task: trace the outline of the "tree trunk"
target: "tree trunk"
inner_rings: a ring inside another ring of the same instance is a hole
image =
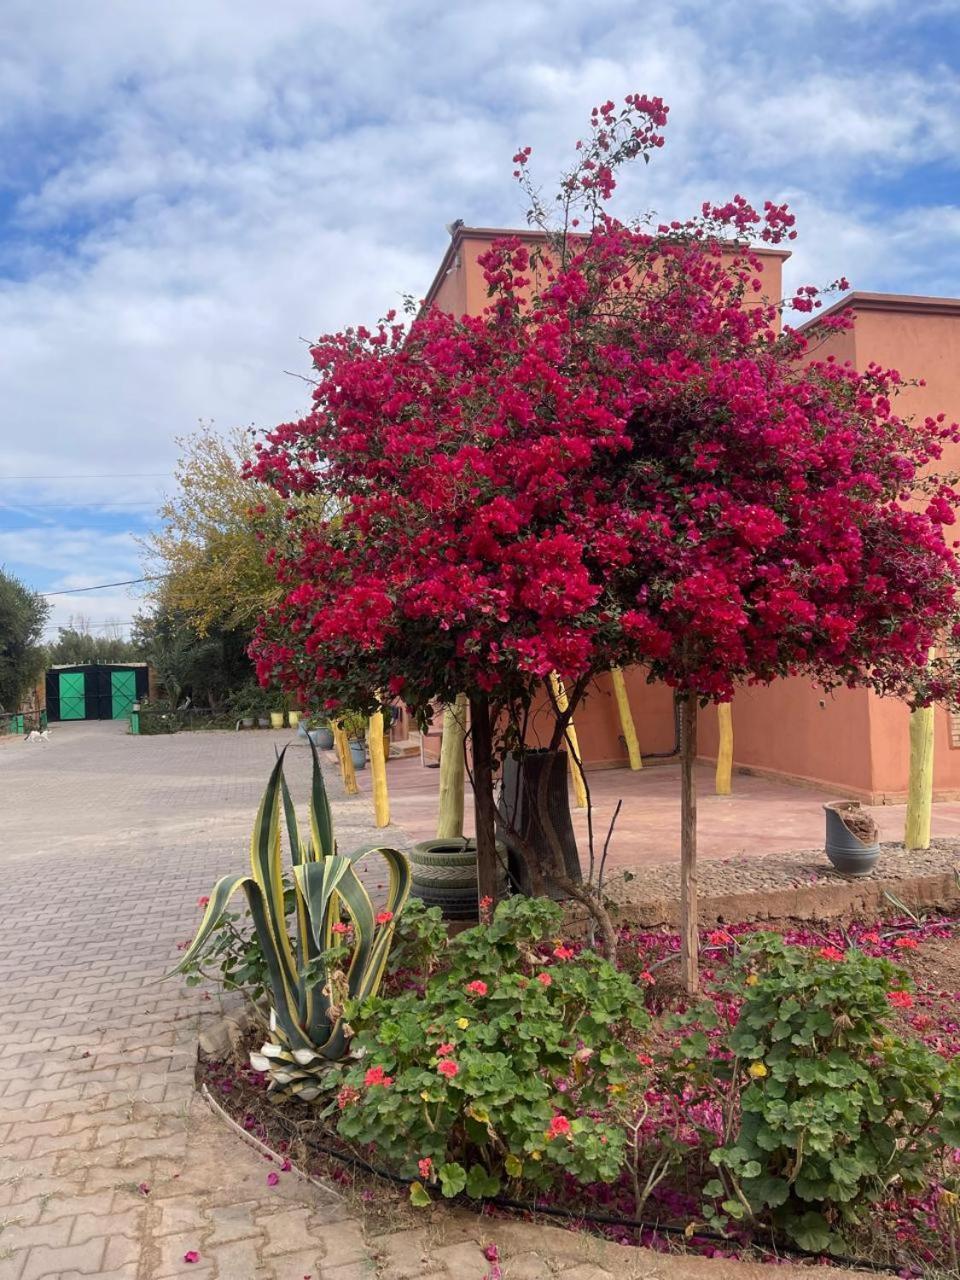
[[[464,749],[467,715],[467,700],[465,694],[460,694],[454,703],[445,707],[444,711],[440,758],[440,782],[437,838],[454,838],[463,836],[465,766]]]
[[[630,706],[623,673],[619,667],[613,667],[610,673],[622,732],[627,750],[630,769],[637,772],[642,769],[642,760],[635,726]]]
[[[681,886],[680,903],[681,925],[681,956],[682,978],[687,993],[693,995],[699,991],[697,880],[696,866],[697,856],[697,828],[695,767],[697,752],[697,700],[694,694],[681,695]]]
[[[375,826],[379,828],[386,827],[390,820],[389,799],[386,772],[386,761],[382,711],[378,711],[369,718],[367,737],[370,759],[375,820]]]
[[[732,710],[731,702],[717,703],[719,733],[715,788],[717,795],[730,795],[732,790],[733,733]]]
[[[470,699],[470,717],[476,833],[478,897],[497,901],[500,880],[496,847],[496,811],[493,794],[493,747],[489,700],[485,695],[476,695]]]
[[[567,755],[565,751],[527,750],[522,753],[509,753],[504,760],[499,810],[510,856],[510,875],[522,894],[532,896],[545,891],[554,897],[565,895],[553,876],[556,869],[562,870],[573,882],[583,882],[577,843],[571,819],[567,775]],[[542,886],[537,885],[535,878],[544,881]]]
[[[932,802],[935,713],[935,706],[913,709],[910,718],[910,754],[908,790],[904,842],[907,849],[927,849],[930,842]]]

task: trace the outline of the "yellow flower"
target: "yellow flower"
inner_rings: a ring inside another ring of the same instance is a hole
[[[748,1072],[749,1076],[753,1079],[762,1079],[768,1075],[768,1070],[764,1063],[760,1062],[755,1062],[750,1065]]]
[[[464,1030],[470,1025],[469,1020],[465,1017],[461,1017],[456,1021],[456,1025],[459,1029]]]
[[[941,1203],[948,1207],[954,1206],[960,1198],[955,1192],[945,1189],[941,1189],[939,1199]]]
[[[429,1091],[423,1090],[420,1095],[422,1100],[426,1102],[430,1102],[430,1096]]]
[[[745,981],[747,986],[756,986],[759,980],[757,973],[750,973],[747,977]]]

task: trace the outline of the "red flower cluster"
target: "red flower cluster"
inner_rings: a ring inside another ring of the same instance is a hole
[[[466,985],[465,990],[468,994],[473,994],[479,996],[486,996],[488,992],[488,987],[486,983],[480,980],[474,980]]]
[[[449,1079],[454,1078],[459,1072],[459,1065],[450,1058],[445,1058],[439,1064],[437,1069],[439,1073]]]
[[[831,945],[819,948],[818,955],[824,959],[835,962],[840,962],[844,960],[845,953],[837,947]]]
[[[365,1085],[369,1087],[379,1085],[384,1087],[388,1087],[393,1084],[393,1077],[386,1075],[383,1066],[377,1066],[369,1068],[366,1072],[364,1080]]]
[[[286,593],[261,623],[253,646],[259,675],[330,708],[374,706],[378,690],[395,689],[417,710],[466,692],[488,694],[503,707],[529,698],[547,673],[560,672],[579,698],[594,672],[637,663],[674,688],[724,701],[738,684],[798,675],[924,701],[956,693],[957,676],[945,661],[926,668],[930,648],[957,629],[960,565],[943,538],[958,495],[931,471],[960,430],[941,417],[908,422],[891,411],[901,377],[874,365],[862,372],[816,356],[803,335],[782,326],[779,305],[763,297],[763,261],[746,246],[747,235],[773,245],[796,234],[785,206],[752,207],[741,197],[656,229],[618,222],[603,209],[620,164],[660,147],[668,111],[660,100],[632,94],[620,110],[604,102],[561,187],[564,208],[586,213],[589,235],[575,232],[575,218],[537,247],[515,235],[501,238],[481,258],[490,300],[483,315],[458,317],[426,309],[406,328],[391,314],[373,330],[361,327],[322,337],[312,349],[317,382],[312,413],[272,430],[249,470],[287,496],[331,492],[337,518],[294,530],[272,559]],[[818,291],[804,285],[793,304],[813,308]],[[529,150],[515,157],[522,183],[527,180]],[[818,332],[844,322],[826,316]]]
[[[888,993],[887,998],[890,1004],[898,1008],[912,1008],[914,1003],[912,995],[909,992],[901,990],[896,990]]]
[[[557,1113],[552,1118],[546,1132],[546,1136],[549,1141],[561,1136],[567,1136],[571,1131],[571,1124],[568,1118],[561,1114]]]

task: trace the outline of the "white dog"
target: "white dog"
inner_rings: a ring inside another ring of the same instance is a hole
[[[35,730],[30,731],[25,740],[31,743],[40,743],[45,744],[49,742],[50,738],[50,730],[46,728],[41,731]]]

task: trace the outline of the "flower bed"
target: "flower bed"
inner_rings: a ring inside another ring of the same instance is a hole
[[[956,1267],[960,1084],[953,1060],[960,1047],[960,953],[953,916],[824,929],[785,926],[772,935],[747,925],[716,929],[703,936],[704,999],[691,1005],[677,987],[676,936],[621,929],[617,970],[562,933],[561,912],[551,903],[519,899],[500,907],[494,919],[448,943],[436,914],[409,905],[398,925],[391,970],[379,996],[345,1006],[352,1055],[327,1067],[318,1099],[267,1101],[265,1077],[242,1058],[203,1063],[206,1084],[240,1122],[287,1158],[341,1181],[373,1168],[390,1177],[417,1206],[461,1195],[484,1201],[489,1213],[520,1203],[602,1232],[622,1242],[665,1248],[679,1237],[703,1253],[776,1256],[785,1249],[853,1255],[903,1270]],[[349,956],[350,935],[340,930],[329,958],[331,972]]]

